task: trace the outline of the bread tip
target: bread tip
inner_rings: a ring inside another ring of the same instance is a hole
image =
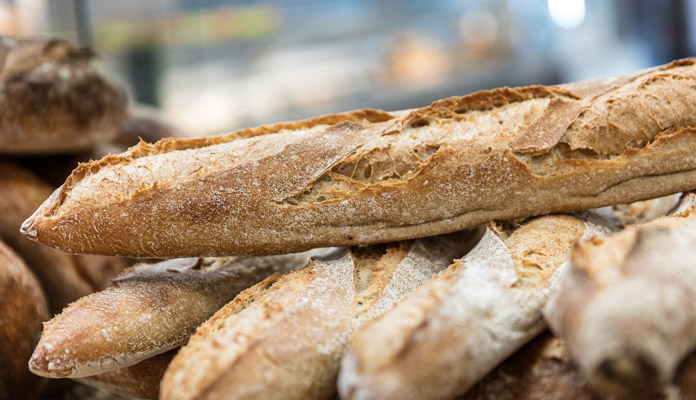
[[[47,378],[62,378],[73,377],[74,372],[70,365],[71,365],[68,352],[64,358],[54,353],[52,346],[39,344],[35,349],[28,363],[28,367],[31,372],[36,375]]]
[[[42,351],[37,347],[28,362],[28,367],[31,372],[36,375],[44,377],[51,377],[47,370],[48,370],[47,365],[48,364],[46,358],[42,356]]]
[[[36,218],[35,214],[25,220],[22,224],[20,228],[20,233],[33,240],[37,240]]]

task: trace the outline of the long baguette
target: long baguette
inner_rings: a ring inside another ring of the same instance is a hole
[[[564,85],[497,89],[438,101],[423,109],[392,113],[364,110],[243,130],[217,137],[163,140],[154,145],[141,144],[124,153],[81,165],[21,228],[32,239],[68,252],[139,256],[172,256],[282,253],[316,247],[384,242],[451,232],[490,221],[591,208],[646,199],[696,188],[696,94],[696,59],[687,59],[622,77]]]
[[[565,341],[572,357],[576,359],[589,382],[599,390],[608,393],[643,392],[671,381],[680,361],[696,347],[696,268],[696,194],[690,193],[684,196],[675,214],[627,229],[606,240],[595,240],[580,244],[572,253],[572,263],[564,277],[559,294],[549,305],[546,315],[552,327]]]
[[[387,309],[404,295],[447,266],[453,258],[465,253],[480,236],[473,231],[445,236],[353,249],[328,259],[312,261],[305,269],[281,276],[275,275],[242,293],[202,326],[170,364],[161,385],[161,398],[169,400],[180,399],[329,399],[335,394],[339,363],[344,350],[357,327]]]
[[[561,339],[546,332],[513,355],[458,400],[565,400],[569,399],[578,400],[666,400],[670,399],[691,400],[696,399],[696,354],[692,354],[679,368],[674,384],[651,391],[625,396],[604,396],[588,386],[582,374],[570,358]]]
[[[111,392],[123,395],[135,397],[141,399],[150,399],[154,400],[158,399],[159,395],[160,382],[165,372],[167,367],[175,355],[178,349],[175,349],[144,360],[131,366],[100,374],[76,379],[78,382],[101,389],[107,390]]]
[[[53,190],[50,186],[28,170],[7,162],[0,162],[0,237],[19,253],[39,279],[47,295],[51,311],[58,312],[69,303],[83,296],[105,287],[109,280],[122,271],[127,265],[126,261],[110,257],[76,256],[65,254],[28,240],[18,231],[22,222]]]
[[[15,399],[32,399],[36,397],[42,386],[38,378],[30,374],[26,367],[34,344],[41,327],[41,322],[48,318],[46,299],[36,278],[16,253],[0,241],[0,399],[4,400]]]
[[[61,153],[87,150],[99,142],[114,136],[125,113],[125,99],[116,85],[95,66],[95,56],[90,50],[78,49],[63,40],[56,39],[0,37],[0,153]]]
[[[285,271],[305,265],[313,253],[307,252],[297,255],[242,259],[232,258],[208,259],[193,258],[168,260],[151,265],[143,264],[127,270],[113,281],[111,286],[100,292],[81,298],[44,325],[44,332],[29,363],[30,370],[38,375],[55,378],[75,378],[98,374],[129,366],[184,344],[198,326],[239,293],[275,272]]]
[[[497,223],[491,223],[484,237],[473,251],[404,299],[391,310],[364,327],[355,337],[342,363],[339,381],[339,394],[346,399],[446,399],[464,392],[502,361],[546,328],[540,310],[557,288],[558,278],[557,269],[566,259],[575,241],[605,232],[603,227],[571,215],[552,215],[534,219],[517,228],[506,228]]]

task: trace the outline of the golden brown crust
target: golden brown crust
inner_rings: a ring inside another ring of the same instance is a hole
[[[280,276],[276,275],[243,292],[202,326],[172,362],[162,382],[162,399],[227,399],[238,398],[281,399],[331,398],[335,393],[340,358],[356,327],[392,306],[396,301],[450,263],[451,259],[468,250],[478,236],[474,230],[435,238],[421,239],[411,243],[399,243],[355,249],[329,258],[312,262],[307,268]]]
[[[115,276],[127,266],[127,261],[115,258],[92,256],[72,256],[51,249],[29,240],[18,231],[22,221],[53,191],[50,186],[30,172],[18,166],[5,162],[0,162],[0,238],[5,241],[21,255],[39,279],[46,292],[52,312],[58,312],[71,301],[105,287],[110,279]]]
[[[0,73],[0,153],[53,153],[78,151],[88,149],[96,143],[113,137],[125,113],[125,101],[119,89],[94,66],[94,54],[86,50],[78,50],[65,41],[57,39],[17,39],[2,36],[0,40],[0,51],[2,58]]]
[[[141,264],[126,270],[105,290],[83,297],[66,307],[63,312],[44,324],[44,332],[29,363],[30,369],[38,375],[57,378],[64,377],[85,377],[133,365],[145,359],[183,345],[198,326],[241,291],[277,271],[285,271],[305,265],[312,253],[294,255],[241,259],[234,258],[204,259],[195,258],[170,260],[152,264]]]
[[[179,349],[175,349],[144,360],[134,365],[97,375],[76,379],[81,383],[85,384],[119,394],[135,397],[141,399],[149,399],[156,400],[159,396],[159,390],[160,382],[165,372],[167,367]]]
[[[688,59],[621,78],[552,87],[503,88],[442,100],[412,112],[390,113],[368,110],[327,116],[305,121],[248,129],[217,137],[163,140],[154,145],[140,144],[123,154],[81,165],[23,226],[23,232],[35,240],[70,252],[149,256],[165,256],[280,253],[321,246],[384,242],[453,231],[493,220],[583,209],[656,197],[696,187],[696,162],[692,156],[696,141],[696,117],[689,111],[696,106],[694,59]],[[128,223],[137,215],[137,223]]]
[[[0,241],[0,399],[31,399],[36,397],[42,385],[39,379],[31,374],[26,367],[35,342],[40,332],[41,322],[48,319],[48,312],[45,298],[37,280],[19,257],[8,247]]]
[[[546,311],[546,316],[554,330],[562,337],[590,383],[599,391],[606,393],[640,393],[657,388],[671,381],[680,361],[696,347],[696,314],[691,307],[683,305],[696,303],[696,273],[693,268],[693,260],[696,255],[693,244],[696,240],[696,195],[689,193],[683,197],[674,215],[662,217],[646,223],[630,227],[605,240],[592,240],[577,245],[573,250],[570,267],[564,278],[559,292]]]
[[[369,323],[357,333],[343,362],[339,382],[339,393],[345,399],[447,399],[464,392],[504,359],[546,328],[540,312],[546,301],[556,289],[558,276],[555,272],[567,258],[574,243],[582,238],[601,233],[602,229],[572,215],[550,215],[531,220],[520,226],[507,229],[504,224],[491,223],[486,234],[474,250],[399,302],[395,307]]]

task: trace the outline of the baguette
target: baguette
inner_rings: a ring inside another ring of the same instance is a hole
[[[93,52],[86,50],[79,50],[63,40],[55,39],[20,39],[0,37],[0,153],[54,153],[81,151],[91,148],[94,144],[112,138],[125,114],[125,100],[120,91],[95,65]]]
[[[496,89],[438,101],[422,109],[390,113],[374,110],[362,110],[301,121],[247,129],[216,137],[163,140],[154,145],[142,143],[124,153],[81,165],[21,228],[32,239],[67,252],[132,256],[174,257],[195,255],[268,254],[328,246],[384,242],[446,233],[495,220],[579,210],[657,197],[696,188],[696,115],[690,111],[696,107],[696,59],[684,59],[667,65],[616,78],[562,85]]]
[[[696,355],[692,354],[680,367],[674,384],[656,390],[629,396],[604,396],[592,390],[568,355],[561,339],[546,332],[512,356],[458,400],[537,400],[541,399],[548,400],[666,400],[671,399],[692,400],[696,398]]]
[[[48,319],[46,300],[37,280],[21,259],[8,247],[0,241],[0,399],[4,400],[13,399],[35,399],[42,385],[38,378],[30,374],[26,367],[36,338],[40,331],[42,321]]]
[[[67,304],[83,296],[105,287],[110,279],[122,271],[127,265],[127,261],[113,258],[90,256],[72,256],[54,250],[29,240],[18,231],[22,221],[53,191],[50,186],[30,172],[16,165],[0,161],[0,237],[19,253],[39,279],[47,295],[51,311],[58,312]]]
[[[339,362],[345,348],[357,327],[390,307],[394,302],[444,268],[456,257],[466,252],[481,235],[472,231],[451,235],[353,249],[328,259],[312,261],[304,270],[273,276],[242,293],[201,326],[186,346],[182,348],[170,365],[161,383],[161,398],[169,400],[180,399],[330,399],[335,393]]]
[[[169,260],[150,265],[142,264],[127,270],[115,279],[110,287],[80,299],[44,325],[44,332],[29,362],[29,367],[34,374],[54,378],[76,378],[94,375],[133,365],[143,360],[183,345],[195,329],[240,292],[278,271],[285,271],[305,265],[313,251],[295,255],[240,259],[236,258],[203,259],[195,258]]]
[[[76,379],[79,382],[91,386],[118,394],[135,397],[141,399],[158,399],[159,393],[160,382],[168,365],[176,354],[177,349],[175,349],[144,360],[131,366],[100,374]]]
[[[580,244],[573,250],[571,266],[565,275],[558,295],[549,305],[546,315],[552,328],[562,337],[590,383],[600,391],[607,393],[637,393],[661,386],[671,381],[680,361],[696,347],[696,311],[692,305],[696,304],[696,268],[693,264],[696,254],[696,194],[688,193],[682,200],[675,214],[627,229],[606,240],[595,240]]]
[[[356,335],[342,363],[338,384],[341,397],[349,399],[447,399],[464,392],[506,358],[546,328],[541,313],[543,305],[557,288],[558,276],[555,272],[567,257],[574,242],[607,231],[601,226],[571,215],[552,215],[534,219],[515,229],[499,223],[491,223],[484,237],[473,251],[404,299],[392,309],[367,325]]]

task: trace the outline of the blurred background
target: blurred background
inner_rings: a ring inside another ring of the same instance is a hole
[[[424,106],[437,99],[505,85],[552,84],[624,73],[696,54],[696,0],[287,0],[279,1],[169,0],[0,0],[0,33],[14,35],[49,35],[65,38],[78,45],[94,47],[123,86],[131,100],[158,107],[165,117],[191,135],[215,134],[243,127],[365,107],[392,110]]]

